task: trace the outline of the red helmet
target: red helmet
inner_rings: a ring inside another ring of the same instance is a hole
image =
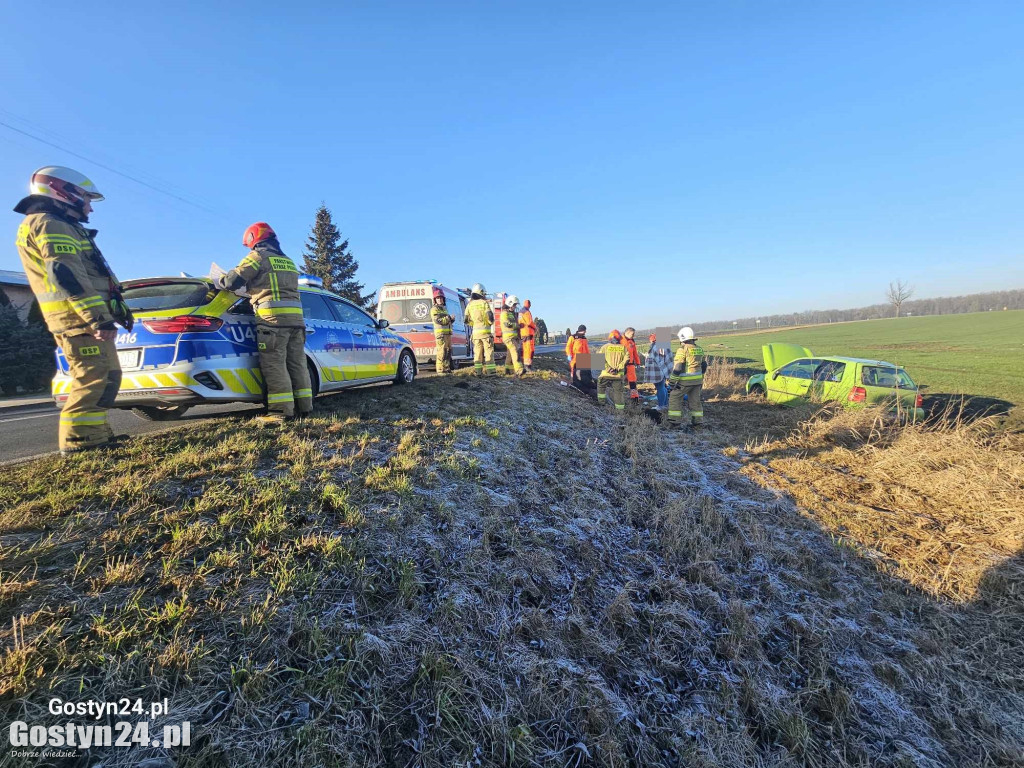
[[[439,297],[443,299],[445,298],[445,295],[443,289],[435,285],[432,289],[432,296],[434,300]]]
[[[246,229],[242,242],[246,247],[251,248],[263,241],[270,238],[276,238],[276,234],[269,224],[262,222],[256,222]]]
[[[617,330],[612,330],[608,336],[608,340],[616,343],[620,342],[622,337],[620,332]]]

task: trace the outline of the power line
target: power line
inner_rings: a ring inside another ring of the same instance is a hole
[[[27,137],[90,163],[147,188],[209,213],[216,214],[214,210],[169,191],[162,189],[136,177],[117,170],[109,166],[28,132],[0,120],[0,125]]]

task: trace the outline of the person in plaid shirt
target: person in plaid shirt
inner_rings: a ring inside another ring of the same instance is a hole
[[[667,379],[671,370],[671,359],[665,347],[656,345],[656,334],[651,334],[649,338],[651,345],[645,360],[645,383],[653,384],[656,388],[658,405],[660,411],[666,410],[668,406],[668,398]]]

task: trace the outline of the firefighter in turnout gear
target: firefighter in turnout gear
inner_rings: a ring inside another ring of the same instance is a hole
[[[598,379],[597,390],[598,404],[603,404],[610,398],[616,410],[621,411],[625,409],[624,384],[629,356],[628,350],[622,342],[622,337],[619,331],[613,330],[608,337],[608,342],[600,350],[604,357],[605,365]]]
[[[431,309],[431,318],[433,322],[436,347],[436,372],[440,374],[451,374],[453,361],[452,341],[454,317],[448,312],[444,292],[440,287],[434,286],[433,291],[433,305]]]
[[[520,325],[516,310],[518,303],[518,297],[510,294],[505,300],[501,316],[502,337],[506,348],[506,353],[504,369],[506,376],[514,372],[516,377],[523,377],[525,370],[522,361],[523,345],[520,335]]]
[[[465,308],[465,323],[473,329],[472,335],[474,354],[474,375],[496,375],[497,371],[494,361],[494,344],[493,329],[494,317],[489,302],[485,299],[486,291],[482,284],[476,283],[471,290],[471,300]]]
[[[537,333],[537,326],[533,318],[531,307],[531,301],[528,299],[524,301],[522,310],[519,314],[519,332],[522,340],[523,354],[523,364],[526,371],[531,373],[535,342],[535,337]]]
[[[702,348],[698,346],[692,327],[683,327],[678,333],[680,346],[675,355],[673,367],[669,380],[670,391],[668,409],[668,421],[671,426],[678,426],[682,424],[685,397],[690,414],[692,426],[700,425],[703,421],[701,393],[704,372],[706,368],[705,354]]]
[[[59,420],[59,446],[62,456],[110,444],[114,436],[107,422],[107,409],[113,405],[120,388],[122,374],[116,350],[116,323],[130,331],[134,320],[121,295],[121,285],[95,243],[96,230],[85,228],[93,202],[104,199],[90,179],[67,167],[49,166],[38,169],[31,177],[28,195],[15,206],[15,212],[26,215],[18,230],[16,243],[20,258],[48,328],[67,361],[72,384]]]
[[[304,416],[312,412],[312,392],[305,354],[305,328],[298,286],[299,273],[295,264],[282,252],[275,231],[265,222],[257,222],[248,228],[243,235],[243,244],[251,250],[238,266],[217,281],[218,287],[234,292],[244,286],[249,294],[257,324],[257,343],[267,399],[268,414],[259,418],[265,423],[281,423],[285,417]]]

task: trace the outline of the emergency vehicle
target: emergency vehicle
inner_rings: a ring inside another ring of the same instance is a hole
[[[471,335],[465,323],[465,308],[470,300],[470,288],[452,289],[433,280],[384,283],[378,293],[377,317],[389,321],[391,329],[408,339],[415,351],[417,362],[421,364],[434,361],[436,357],[436,347],[433,324],[430,317],[434,287],[439,287],[445,292],[447,309],[455,318],[453,325],[453,362],[470,362],[473,358]],[[507,293],[499,291],[488,300],[495,318],[492,330],[496,352],[504,353],[504,346],[499,318]]]
[[[464,311],[469,299],[468,291],[448,287],[434,280],[385,283],[378,292],[377,318],[388,321],[391,329],[408,340],[414,351],[418,363],[422,364],[436,360],[436,348],[433,323],[430,316],[433,300],[433,288],[440,288],[445,294],[447,310],[455,319],[452,326],[452,349],[453,363],[471,361],[473,356],[471,343],[464,317]]]
[[[208,277],[161,277],[126,281],[122,295],[136,318],[132,332],[118,331],[117,348],[123,374],[121,388],[113,407],[130,409],[144,418],[163,421],[181,417],[192,405],[231,402],[261,402],[265,398],[255,334],[255,320],[249,298],[216,288]],[[391,381],[397,384],[412,383],[418,370],[411,344],[389,329],[387,320],[377,320],[346,299],[323,289],[319,278],[303,275],[298,282],[307,336],[305,350],[314,395],[364,384]],[[71,384],[67,361],[57,349],[57,373],[52,382],[52,395],[59,405],[67,400]]]

